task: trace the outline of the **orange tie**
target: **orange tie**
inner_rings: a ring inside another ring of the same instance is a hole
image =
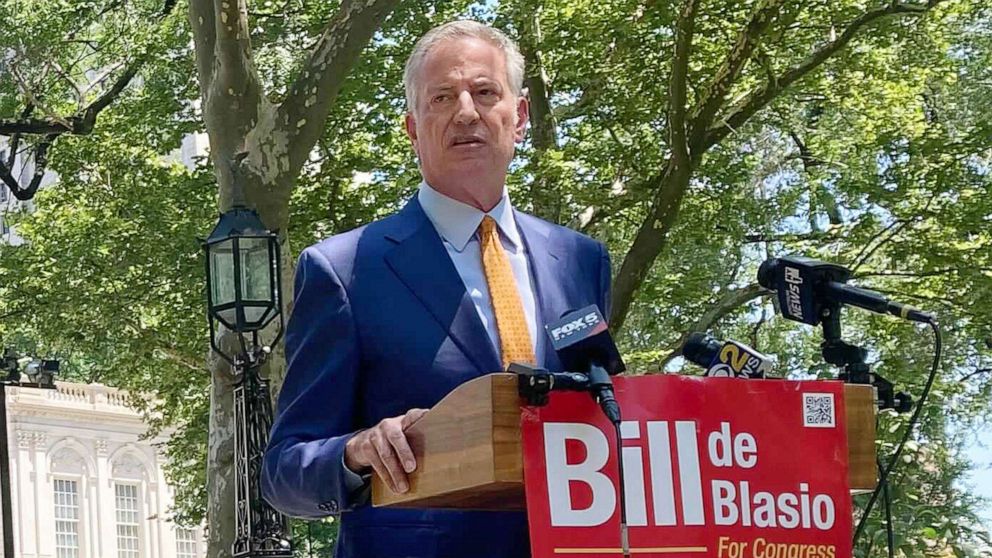
[[[496,321],[504,371],[510,362],[536,364],[528,327],[525,317],[521,300],[508,258],[501,244],[495,220],[486,215],[479,226],[482,260]]]

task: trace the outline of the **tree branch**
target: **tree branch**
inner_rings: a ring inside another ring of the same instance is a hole
[[[694,30],[697,5],[697,0],[685,0],[682,10],[677,21],[675,33],[675,49],[669,81],[669,99],[668,120],[672,157],[677,164],[689,164],[689,149],[687,140],[686,115],[688,67]]]
[[[118,98],[123,91],[130,83],[148,58],[148,54],[143,54],[131,62],[117,79],[112,86],[85,109],[83,110],[81,122],[81,127],[77,128],[73,133],[81,135],[90,133],[94,128],[98,114]]]
[[[772,242],[784,242],[788,243],[797,242],[802,242],[830,240],[838,238],[838,233],[827,231],[812,231],[807,233],[795,233],[773,234],[758,233],[745,235],[744,240],[747,243]]]
[[[961,271],[988,272],[992,272],[992,268],[972,267],[957,267],[927,271],[921,271],[917,272],[909,271],[886,271],[855,273],[851,278],[878,277],[909,277],[920,278],[937,276],[955,273]]]
[[[553,108],[553,117],[559,122],[586,115],[589,109],[594,106],[599,96],[605,88],[604,80],[600,79],[595,79],[587,84],[582,90],[580,97],[573,103]]]
[[[26,99],[28,104],[35,106],[51,120],[67,126],[65,119],[58,115],[49,107],[36,96],[27,80],[22,77],[18,69],[18,60],[15,58],[9,62],[9,69],[10,73],[14,78],[22,94]],[[45,72],[47,75],[47,67]]]
[[[23,201],[32,199],[36,193],[46,172],[48,161],[48,150],[57,138],[63,134],[83,135],[90,134],[94,128],[99,114],[116,100],[137,74],[148,58],[149,54],[142,54],[129,63],[110,88],[82,110],[68,118],[54,116],[44,119],[30,117],[37,103],[32,99],[18,119],[9,120],[0,120],[0,135],[12,135],[11,151],[7,164],[0,160],[0,179],[17,199]],[[22,188],[13,174],[15,163],[16,149],[22,134],[45,134],[46,138],[36,146],[34,158],[34,173],[28,185]],[[160,18],[166,17],[176,5],[176,0],[165,0]]]
[[[856,273],[859,268],[882,246],[897,236],[911,221],[904,219],[897,219],[885,227],[866,242],[855,257],[851,266],[850,266],[852,273]]]
[[[40,186],[47,168],[48,159],[47,156],[48,149],[58,136],[56,133],[49,136],[35,148],[35,154],[34,173],[30,182],[27,187],[21,188],[13,174],[13,166],[9,167],[0,160],[0,179],[10,190],[13,195],[20,201],[26,201],[32,199]]]
[[[530,102],[530,119],[532,143],[534,148],[532,159],[534,177],[530,187],[533,214],[557,224],[561,216],[561,197],[559,193],[559,186],[553,178],[541,170],[540,162],[547,152],[558,148],[558,124],[551,108],[549,79],[543,63],[541,48],[542,34],[540,26],[540,6],[524,3],[516,15],[516,23],[521,30],[520,47],[525,60],[527,74],[524,81]]]
[[[201,93],[201,99],[205,97],[210,88],[213,79],[214,63],[213,53],[216,40],[213,0],[189,0],[190,8],[188,15],[194,41],[195,56]]]
[[[187,356],[182,354],[173,348],[163,345],[160,341],[154,350],[159,351],[164,357],[173,362],[196,372],[206,374],[210,374],[210,369],[201,361],[197,359],[192,359]]]
[[[726,95],[738,77],[765,32],[777,16],[784,0],[763,0],[762,4],[756,9],[748,23],[740,32],[731,51],[726,56],[704,92],[691,118],[690,145],[697,150],[703,137],[723,103]]]
[[[762,287],[756,283],[739,289],[729,291],[702,315],[670,346],[672,350],[660,362],[658,369],[662,369],[673,359],[681,354],[681,348],[691,333],[708,330],[715,324],[734,310],[754,299],[769,293]]]
[[[10,158],[6,165],[0,160],[0,178],[18,200],[25,201],[32,199],[40,186],[46,170],[48,161],[47,156],[48,150],[59,135],[67,133],[78,135],[85,135],[91,133],[95,125],[98,114],[113,102],[129,84],[145,61],[148,56],[142,55],[131,63],[118,78],[112,87],[80,113],[60,122],[52,119],[33,119],[28,116],[34,107],[30,103],[20,119],[12,121],[0,121],[0,134],[11,133],[13,137]],[[25,133],[34,134],[46,133],[47,137],[35,147],[34,173],[29,184],[22,188],[13,174],[16,147],[21,135]]]
[[[243,198],[248,175],[239,176],[239,163],[247,150],[246,138],[260,121],[272,122],[272,107],[264,96],[261,81],[255,68],[250,41],[246,0],[193,0],[191,17],[196,17],[194,31],[198,71],[201,77],[201,94],[203,118],[210,142],[210,156],[220,189],[220,208],[227,209],[235,197]],[[205,26],[208,22],[214,23],[210,29]]]
[[[334,100],[342,87],[349,70],[354,64],[374,33],[398,4],[399,0],[344,0],[338,12],[329,23],[284,101],[279,105],[275,122],[277,136],[281,132],[288,140],[289,168],[283,173],[294,177],[302,167],[313,146],[323,132],[327,115]],[[270,133],[266,130],[259,131],[263,133]]]
[[[219,87],[212,87],[211,92],[221,91],[233,97],[248,94],[260,94],[260,81],[253,65],[248,24],[246,0],[213,0],[214,16],[214,36],[215,40],[213,54],[216,59],[214,78],[221,81]],[[240,109],[243,104],[251,105],[251,99],[244,102],[235,101]]]
[[[824,164],[824,161],[821,160],[812,155],[812,154],[808,147],[795,132],[790,130],[789,134],[799,150],[800,154],[800,159],[803,165],[804,171],[809,172],[813,169]]]
[[[942,0],[931,0],[924,5],[896,2],[887,4],[885,7],[865,12],[850,23],[839,36],[818,49],[811,55],[762,87],[753,91],[717,126],[708,130],[700,143],[704,149],[716,144],[734,130],[739,128],[756,113],[782,92],[798,80],[815,70],[826,61],[849,44],[865,27],[882,18],[898,14],[908,14],[917,15],[924,14]]]
[[[979,368],[965,375],[958,379],[958,383],[964,383],[974,377],[979,376],[985,374],[992,373],[992,368]]]
[[[21,137],[21,133],[14,133],[12,136],[8,146],[10,150],[6,165],[8,169],[13,169],[16,159],[17,151]],[[25,108],[22,112],[20,118],[29,118],[34,109],[34,105],[30,102],[26,104]]]
[[[640,226],[634,240],[626,254],[614,281],[613,292],[613,305],[609,322],[618,331],[622,329],[636,292],[643,282],[658,255],[666,243],[667,235],[677,218],[682,200],[691,178],[693,157],[689,150],[686,125],[686,111],[688,68],[697,4],[697,0],[686,0],[676,22],[675,37],[675,49],[669,81],[669,104],[667,117],[669,129],[669,147],[671,151],[662,173],[646,181],[647,189],[655,193],[650,212]]]
[[[129,63],[111,87],[88,106],[72,116],[66,117],[52,115],[48,118],[29,118],[27,113],[16,119],[0,119],[0,135],[29,134],[59,135],[63,134],[84,135],[91,133],[99,113],[117,99],[149,58],[149,54],[142,54]],[[166,0],[159,18],[167,17],[176,4],[177,0]],[[30,104],[41,108],[32,94],[28,96],[33,99]]]

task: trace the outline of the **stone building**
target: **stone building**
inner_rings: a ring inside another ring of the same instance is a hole
[[[125,392],[101,385],[57,382],[57,390],[22,387],[6,387],[14,536],[15,553],[18,558],[194,558],[206,555],[201,528],[182,528],[169,521],[173,495],[163,475],[164,456],[160,449],[166,437],[141,440],[147,429],[139,414],[128,406]]]

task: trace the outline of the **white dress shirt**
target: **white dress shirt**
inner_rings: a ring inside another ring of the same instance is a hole
[[[496,355],[501,356],[498,330],[482,262],[478,228],[484,216],[489,215],[496,222],[502,245],[507,254],[521,300],[535,356],[539,363],[542,355],[537,354],[538,325],[539,319],[534,286],[529,267],[526,249],[516,225],[510,201],[505,188],[498,204],[487,213],[439,193],[426,183],[422,181],[418,194],[419,203],[441,237],[443,244],[457,271],[496,350]]]

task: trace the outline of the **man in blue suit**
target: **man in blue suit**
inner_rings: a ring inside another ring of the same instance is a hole
[[[596,303],[608,316],[610,268],[606,247],[588,237],[512,209],[504,181],[517,142],[523,141],[529,106],[522,92],[523,60],[515,45],[499,31],[474,22],[460,21],[434,28],[417,43],[404,75],[409,110],[405,123],[424,178],[418,193],[399,213],[308,247],[300,257],[295,282],[295,306],[285,334],[288,369],[262,471],[263,495],[278,509],[295,517],[341,516],[336,556],[380,558],[421,557],[520,557],[530,555],[525,513],[441,510],[376,509],[368,504],[368,478],[374,471],[395,491],[407,491],[407,474],[417,467],[403,430],[458,385],[473,378],[504,369],[508,361],[529,361],[556,371],[562,368],[542,327],[568,311]]]

